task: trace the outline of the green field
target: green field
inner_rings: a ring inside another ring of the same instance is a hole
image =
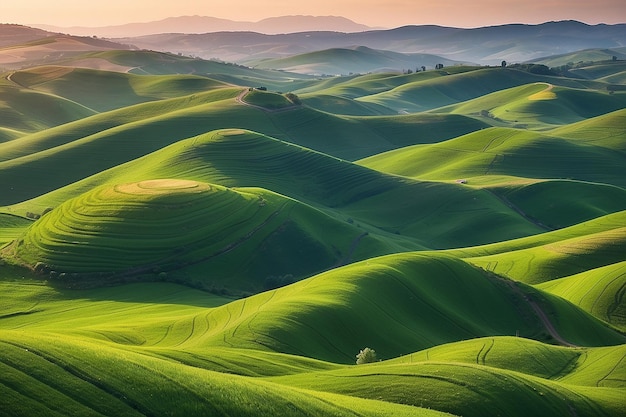
[[[396,54],[359,47],[331,49],[279,59],[248,61],[257,68],[154,51],[97,49],[107,41],[85,38],[93,50],[68,52],[55,60],[38,58],[0,76],[0,416],[501,416],[626,416],[626,92],[623,62],[610,50],[587,50],[537,61],[560,69],[545,76],[522,64],[505,68],[445,64],[445,68],[411,73],[383,72],[337,76],[308,75],[367,61],[380,68],[425,54]],[[16,49],[57,46],[68,39],[58,36],[12,47]],[[355,364],[365,347],[376,351],[374,363]]]

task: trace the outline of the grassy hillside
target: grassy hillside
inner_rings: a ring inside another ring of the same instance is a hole
[[[388,72],[346,77],[309,76],[152,51],[109,50],[110,41],[55,36],[15,48],[17,59],[39,59],[46,48],[52,51],[42,66],[26,66],[0,81],[0,416],[133,415],[300,416],[424,416],[569,415],[597,417],[624,415],[626,322],[623,298],[626,285],[626,135],[621,62],[578,63],[548,74],[544,66],[520,64],[514,68],[455,66],[409,74]],[[309,65],[308,57],[332,66],[346,51],[329,50],[290,59],[292,65]],[[375,363],[355,365],[356,355],[367,346],[378,353]],[[354,46],[348,53],[362,57],[382,54]],[[499,62],[518,47],[491,50]],[[184,36],[169,33],[160,38],[184,40]],[[267,49],[268,45],[246,45],[245,50]]]
[[[145,157],[97,175],[40,198],[10,208],[11,212],[22,213],[26,211],[40,212],[103,183],[116,184],[156,178],[180,178],[225,185],[231,187],[261,187],[304,202],[324,211],[343,222],[360,227],[363,231],[382,238],[388,242],[390,250],[430,248],[446,248],[487,243],[501,240],[503,236],[513,238],[538,233],[543,229],[524,218],[491,193],[455,184],[416,181],[388,175],[252,132],[226,130],[218,131],[179,142]],[[389,204],[396,201],[402,204]]]
[[[98,112],[107,111],[136,104],[143,102],[184,96],[226,86],[224,84],[204,77],[183,75],[155,76],[141,76],[111,71],[99,71],[88,69],[51,66],[45,66],[15,72],[11,76],[11,80],[25,87],[54,94],[72,100]]]
[[[2,410],[9,410],[12,416],[112,415],[125,416],[156,415],[187,416],[191,415],[238,416],[276,415],[299,416],[305,413],[333,416],[382,416],[387,415],[437,417],[449,414],[412,407],[294,388],[268,382],[210,371],[101,344],[73,338],[51,338],[47,336],[31,337],[3,331],[0,346],[3,355],[2,368]],[[129,385],[133,387],[132,393],[128,392]]]
[[[446,65],[454,65],[456,61],[429,54],[406,54],[389,51],[379,50],[360,46],[352,48],[335,48],[300,54],[282,58],[264,59],[247,63],[255,68],[270,69],[279,69],[292,72],[307,74],[346,74],[391,71],[403,72],[409,69],[413,71],[422,65],[432,69],[439,63]]]
[[[3,131],[0,136],[10,140],[28,134],[94,115],[95,111],[77,102],[53,94],[43,93],[21,87],[8,80],[1,80],[0,85],[0,127]]]
[[[2,251],[5,259],[28,266],[51,280],[86,286],[137,280],[172,280],[211,290],[226,288],[230,291],[258,291],[289,283],[316,272],[352,261],[353,256],[361,259],[390,250],[355,226],[326,216],[321,212],[262,189],[231,189],[216,185],[186,180],[161,179],[101,187],[66,202],[45,215]],[[359,252],[354,254],[357,243],[362,243]],[[208,269],[212,271],[211,277],[203,273]]]
[[[482,118],[494,124],[505,124],[509,126],[544,130],[552,126],[569,124],[622,109],[626,106],[626,94],[609,94],[605,89],[596,90],[555,86],[549,83],[534,83],[516,87],[505,89],[458,104],[447,106],[434,111],[438,112],[471,115]]]
[[[381,398],[395,403],[417,405],[469,416],[496,415],[525,416],[529,411],[536,415],[565,415],[571,412],[581,415],[610,415],[621,412],[617,406],[623,390],[623,370],[614,368],[612,364],[624,358],[624,347],[586,349],[582,351],[553,347],[520,338],[495,337],[467,341],[445,345],[393,360],[343,369],[281,377],[271,380],[295,386],[353,395],[365,398]],[[593,366],[597,369],[593,374],[584,372]]]
[[[569,179],[610,184],[621,186],[625,185],[622,170],[626,156],[604,146],[598,146],[578,140],[571,140],[520,129],[500,128],[491,128],[472,133],[447,141],[427,146],[417,146],[400,149],[359,161],[360,164],[382,171],[411,177],[438,180],[468,179],[470,184],[475,179],[479,184],[483,181],[489,181],[488,176],[504,176],[539,179]]]
[[[10,275],[3,274],[0,340],[4,409],[11,409],[13,415],[51,415],[97,411],[106,415],[162,414],[185,415],[210,412],[214,415],[260,415],[318,412],[325,415],[421,415],[422,407],[466,415],[490,415],[493,409],[513,415],[529,408],[540,414],[574,409],[579,415],[614,414],[619,407],[623,385],[622,368],[614,367],[624,356],[623,347],[571,349],[555,347],[517,337],[493,337],[440,345],[437,339],[466,339],[468,334],[531,332],[544,339],[543,326],[526,301],[530,289],[513,287],[451,257],[406,254],[372,260],[333,271],[284,288],[230,303],[226,299],[171,284],[137,284],[89,290],[58,290],[29,281],[9,282]],[[556,323],[576,317],[577,329],[567,335],[578,342],[592,335],[595,343],[623,343],[623,338],[571,307],[559,309],[548,299],[543,309],[554,308]],[[305,357],[332,357],[343,363],[354,363],[354,354],[365,345],[375,347],[382,359],[419,349],[426,344],[430,349],[372,365],[342,366]],[[301,351],[304,357],[273,353]],[[138,318],[130,324],[129,314]]]
[[[399,111],[416,112],[429,110],[472,99],[501,90],[543,80],[542,77],[516,70],[498,68],[480,69],[458,73],[449,71],[445,68],[440,71],[441,77],[407,83],[385,92],[368,95],[358,99],[362,101],[382,105]]]
[[[564,277],[599,267],[622,261],[624,250],[626,246],[626,228],[622,227],[603,232],[592,233],[579,237],[575,237],[557,242],[495,255],[483,256],[472,258],[471,262],[484,268],[520,281],[532,284],[540,283]]]
[[[544,283],[537,286],[543,290],[559,296],[573,303],[602,320],[612,324],[623,331],[626,327],[626,319],[625,304],[623,300],[626,283],[626,264],[624,261],[587,271],[578,274]]]
[[[626,122],[626,109],[622,109],[607,114],[554,129],[550,133],[554,135],[586,144],[605,147],[621,153],[626,153],[626,133],[623,127]]]
[[[479,128],[482,124],[460,116],[442,116],[390,119],[371,119],[342,117],[301,107],[282,112],[269,112],[265,109],[243,105],[234,98],[241,90],[232,89],[215,90],[190,96],[137,105],[101,114],[28,136],[0,145],[0,168],[1,186],[20,181],[23,186],[9,193],[3,193],[2,205],[28,199],[151,152],[182,139],[216,129],[237,126],[257,131],[347,159],[354,159],[408,144],[445,138]],[[422,133],[436,128],[440,132],[434,138],[418,136],[412,127],[419,127]],[[52,169],[56,174],[44,183],[37,179]],[[90,160],[88,155],[99,154],[98,160]],[[56,166],[65,166],[64,170],[56,170]],[[124,148],[123,154],[117,151]]]

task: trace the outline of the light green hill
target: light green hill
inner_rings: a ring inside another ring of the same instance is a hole
[[[309,107],[334,114],[361,116],[367,116],[388,115],[397,114],[397,112],[381,106],[358,102],[358,101],[334,95],[314,93],[301,97],[304,104]]]
[[[220,300],[213,296],[160,284],[145,284],[89,290],[55,290],[39,285],[3,284],[7,289],[3,296],[13,300],[4,306],[3,328],[41,333],[62,332],[71,337],[92,338],[158,354],[176,355],[173,350],[199,353],[214,348],[233,348],[285,353],[349,364],[354,362],[354,355],[366,345],[375,348],[381,358],[390,358],[449,342],[488,335],[513,335],[555,341],[546,329],[546,319],[567,342],[590,346],[624,344],[624,337],[588,314],[559,298],[524,285],[516,285],[491,275],[460,260],[441,255],[412,253],[375,258],[333,270],[282,288],[219,306]],[[134,321],[129,323],[127,314],[135,309],[144,313]],[[77,299],[74,310],[66,308],[72,299]],[[547,318],[541,319],[533,307],[539,308]],[[319,366],[302,362],[301,367]]]
[[[234,98],[241,90],[237,88],[214,90],[201,94],[141,104],[100,114],[96,114],[92,116],[63,126],[59,126],[26,136],[17,141],[0,144],[0,160],[5,161],[21,157],[31,157],[39,152],[50,151],[97,133],[120,127],[126,124],[134,124],[145,125],[145,119],[167,117],[168,113],[184,112],[184,110],[225,100]],[[167,130],[161,133],[169,133]],[[140,141],[137,146],[141,145]]]
[[[483,119],[496,125],[501,124],[520,127],[545,130],[551,126],[569,124],[622,109],[626,106],[626,95],[622,94],[610,95],[605,89],[601,91],[593,90],[575,89],[567,87],[560,87],[547,83],[536,83],[502,90],[461,103],[434,110],[440,113],[450,113],[472,115]]]
[[[622,109],[593,118],[551,130],[550,134],[586,144],[605,147],[622,153],[626,153],[626,131],[623,127],[626,123],[626,109]]]
[[[102,184],[117,184],[157,178],[178,178],[225,185],[231,187],[255,186],[267,189],[309,204],[344,222],[352,223],[362,229],[387,241],[393,251],[429,248],[446,248],[481,244],[535,234],[543,229],[524,218],[493,194],[456,184],[417,181],[388,175],[252,132],[236,130],[217,131],[179,142],[143,158],[112,169],[31,201],[9,208],[12,213],[41,212],[46,206],[54,207],[67,200]],[[389,204],[396,201],[402,204]]]
[[[469,100],[501,90],[539,81],[543,78],[522,71],[498,68],[490,68],[450,74],[446,76],[403,84],[391,90],[376,94],[360,97],[360,101],[382,105],[399,111],[416,112],[429,110]],[[445,67],[443,71],[448,71]]]
[[[626,226],[603,232],[593,233],[539,246],[486,256],[472,257],[470,262],[486,269],[513,279],[532,284],[538,284],[614,263],[623,261],[623,254],[626,247]]]
[[[401,149],[378,155],[359,161],[362,165],[385,172],[416,178],[439,180],[465,179],[489,180],[483,176],[508,176],[539,179],[570,179],[611,184],[621,186],[625,185],[623,171],[626,156],[603,146],[597,146],[577,140],[570,140],[530,131],[506,128],[491,128],[475,132],[447,141],[426,146],[417,146]]]
[[[214,346],[235,346],[244,348],[277,351],[345,363],[353,363],[355,354],[365,346],[372,346],[383,357],[394,357],[413,350],[483,335],[514,334],[546,340],[552,340],[527,299],[531,297],[548,316],[557,330],[571,343],[590,345],[620,344],[625,340],[623,336],[570,304],[562,304],[557,297],[552,298],[529,287],[508,285],[504,280],[492,277],[461,261],[432,254],[398,254],[372,259],[331,271],[269,293],[265,293],[218,308],[208,314],[205,320],[217,324],[202,327],[198,337],[181,339],[180,335],[170,334],[158,341],[161,346],[173,346],[182,343],[187,347]]]
[[[17,138],[26,134],[25,132],[18,131],[18,130],[1,127],[0,128],[0,143],[7,142]]]
[[[8,204],[28,199],[141,156],[182,139],[215,129],[240,126],[337,156],[352,159],[373,154],[408,144],[434,138],[415,136],[412,126],[420,127],[420,131],[437,130],[436,138],[445,138],[477,129],[482,124],[461,116],[431,116],[421,119],[399,118],[395,127],[392,119],[349,118],[345,116],[337,116],[304,107],[296,107],[287,111],[273,112],[241,104],[234,98],[241,90],[232,89],[219,89],[210,92],[152,103],[147,103],[109,112],[5,143],[0,144],[0,175],[0,187],[19,181],[23,186],[10,193],[0,193],[0,204]],[[48,177],[48,182],[38,181],[42,177]],[[95,154],[100,155],[97,160],[89,157]],[[64,166],[65,170],[57,170],[57,166]],[[46,174],[54,170],[54,176]]]
[[[107,111],[144,102],[184,96],[226,86],[225,84],[203,77],[187,75],[155,76],[142,76],[110,71],[101,71],[79,68],[47,66],[18,71],[11,75],[11,79],[23,86],[40,91],[46,92],[72,100],[99,112]]]
[[[499,254],[555,243],[574,238],[583,238],[589,235],[607,233],[611,233],[623,227],[626,220],[626,210],[618,212],[593,219],[565,228],[547,232],[523,238],[504,241],[492,244],[444,251],[444,252],[456,257],[467,258]]]
[[[540,284],[536,287],[559,296],[571,302],[600,319],[612,324],[622,330],[626,331],[626,317],[625,304],[623,300],[626,283],[626,262],[620,262],[590,270],[571,276]]]
[[[154,358],[138,353],[87,341],[38,335],[34,337],[29,335],[1,332],[2,367],[0,404],[2,410],[11,410],[11,416],[114,415],[119,416],[162,415],[179,416],[203,415],[220,416],[300,416],[304,413],[329,416],[384,416],[388,415],[433,417],[448,415],[430,410],[288,387],[269,382],[209,371],[168,360]]]
[[[575,410],[579,415],[616,414],[623,394],[623,368],[615,366],[624,358],[624,347],[569,349],[549,346],[517,337],[476,339],[438,346],[434,339],[464,339],[468,333],[512,334],[545,336],[542,324],[528,304],[528,297],[543,298],[540,305],[560,332],[576,343],[623,343],[624,338],[573,307],[527,287],[517,288],[453,258],[428,254],[406,254],[374,259],[329,272],[281,289],[225,304],[226,299],[171,284],[138,284],[87,290],[60,290],[28,281],[8,282],[5,268],[0,286],[0,332],[2,403],[19,415],[59,415],[97,411],[105,414],[130,415],[134,412],[179,415],[210,412],[214,415],[285,415],[316,411],[324,415],[421,415],[422,407],[468,415],[490,415],[494,409],[512,416],[531,410],[537,414]],[[372,365],[342,366],[307,358],[329,356],[345,363],[354,363],[354,354],[365,346],[373,346],[383,359],[420,349],[420,345],[432,346],[428,350]],[[271,351],[299,351],[306,356],[293,356]],[[261,409],[257,404],[261,400],[269,403]],[[252,376],[273,377],[263,380]]]
[[[127,280],[170,280],[213,290],[226,287],[229,291],[258,291],[286,284],[323,270],[352,261],[355,255],[360,259],[388,252],[388,248],[353,225],[325,216],[321,212],[262,189],[230,189],[216,185],[187,180],[161,179],[101,187],[66,202],[45,215],[2,251],[5,258],[13,263],[24,264],[53,281],[67,282],[81,286],[123,282]],[[357,244],[361,244],[358,254],[354,254]],[[213,272],[206,277],[207,269]]]
[[[104,59],[116,64],[134,68],[129,73],[141,75],[155,75],[192,74],[204,76],[230,84],[246,87],[253,87],[264,86],[276,91],[295,90],[315,83],[315,78],[307,75],[287,72],[255,69],[251,69],[246,66],[210,60],[204,60],[155,51],[106,51],[86,54],[83,58],[97,58]]]
[[[500,415],[514,416],[539,415],[566,415],[573,412],[579,415],[620,415],[620,399],[624,391],[623,368],[613,366],[624,358],[625,346],[576,350],[553,347],[520,338],[497,337],[472,340],[444,345],[408,356],[384,362],[322,372],[293,375],[270,379],[275,382],[306,388],[346,394],[366,398],[380,398],[387,401],[421,406],[469,416]],[[586,370],[596,367],[592,375]]]
[[[624,60],[618,61],[612,61],[608,61],[598,62],[594,62],[590,65],[572,69],[569,72],[578,76],[614,84],[620,84],[619,80],[623,80],[624,74],[626,70],[626,63]]]

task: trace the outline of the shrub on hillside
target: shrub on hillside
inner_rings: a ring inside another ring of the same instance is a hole
[[[376,352],[372,349],[367,347],[363,349],[356,355],[357,361],[356,359],[356,364],[362,364],[376,362],[377,360]]]
[[[301,100],[300,99],[296,94],[292,93],[288,93],[284,95],[286,96],[285,97],[294,104],[296,105],[300,105],[301,104]]]

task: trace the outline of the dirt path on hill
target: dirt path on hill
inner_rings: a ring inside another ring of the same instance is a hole
[[[12,77],[14,74],[14,72],[12,72],[8,74],[7,73],[6,80],[22,88],[30,89],[30,88],[23,85],[12,79]]]
[[[578,346],[569,342],[562,337],[558,332],[546,314],[537,303],[520,290],[520,288],[516,285],[514,281],[508,279],[498,278],[505,281],[508,286],[518,295],[528,303],[542,323],[545,328],[551,336],[563,346],[572,347],[578,347]]]
[[[547,231],[552,231],[554,229],[540,222],[529,216],[522,210],[511,202],[505,197],[499,195],[492,191],[487,188],[482,189],[488,192],[501,201],[508,207],[512,209],[526,220],[543,229]]]
[[[349,264],[351,261],[352,256],[358,245],[364,237],[365,237],[369,234],[368,232],[364,232],[358,236],[353,240],[349,249],[347,253],[343,258],[338,261],[334,268],[337,267]]]

